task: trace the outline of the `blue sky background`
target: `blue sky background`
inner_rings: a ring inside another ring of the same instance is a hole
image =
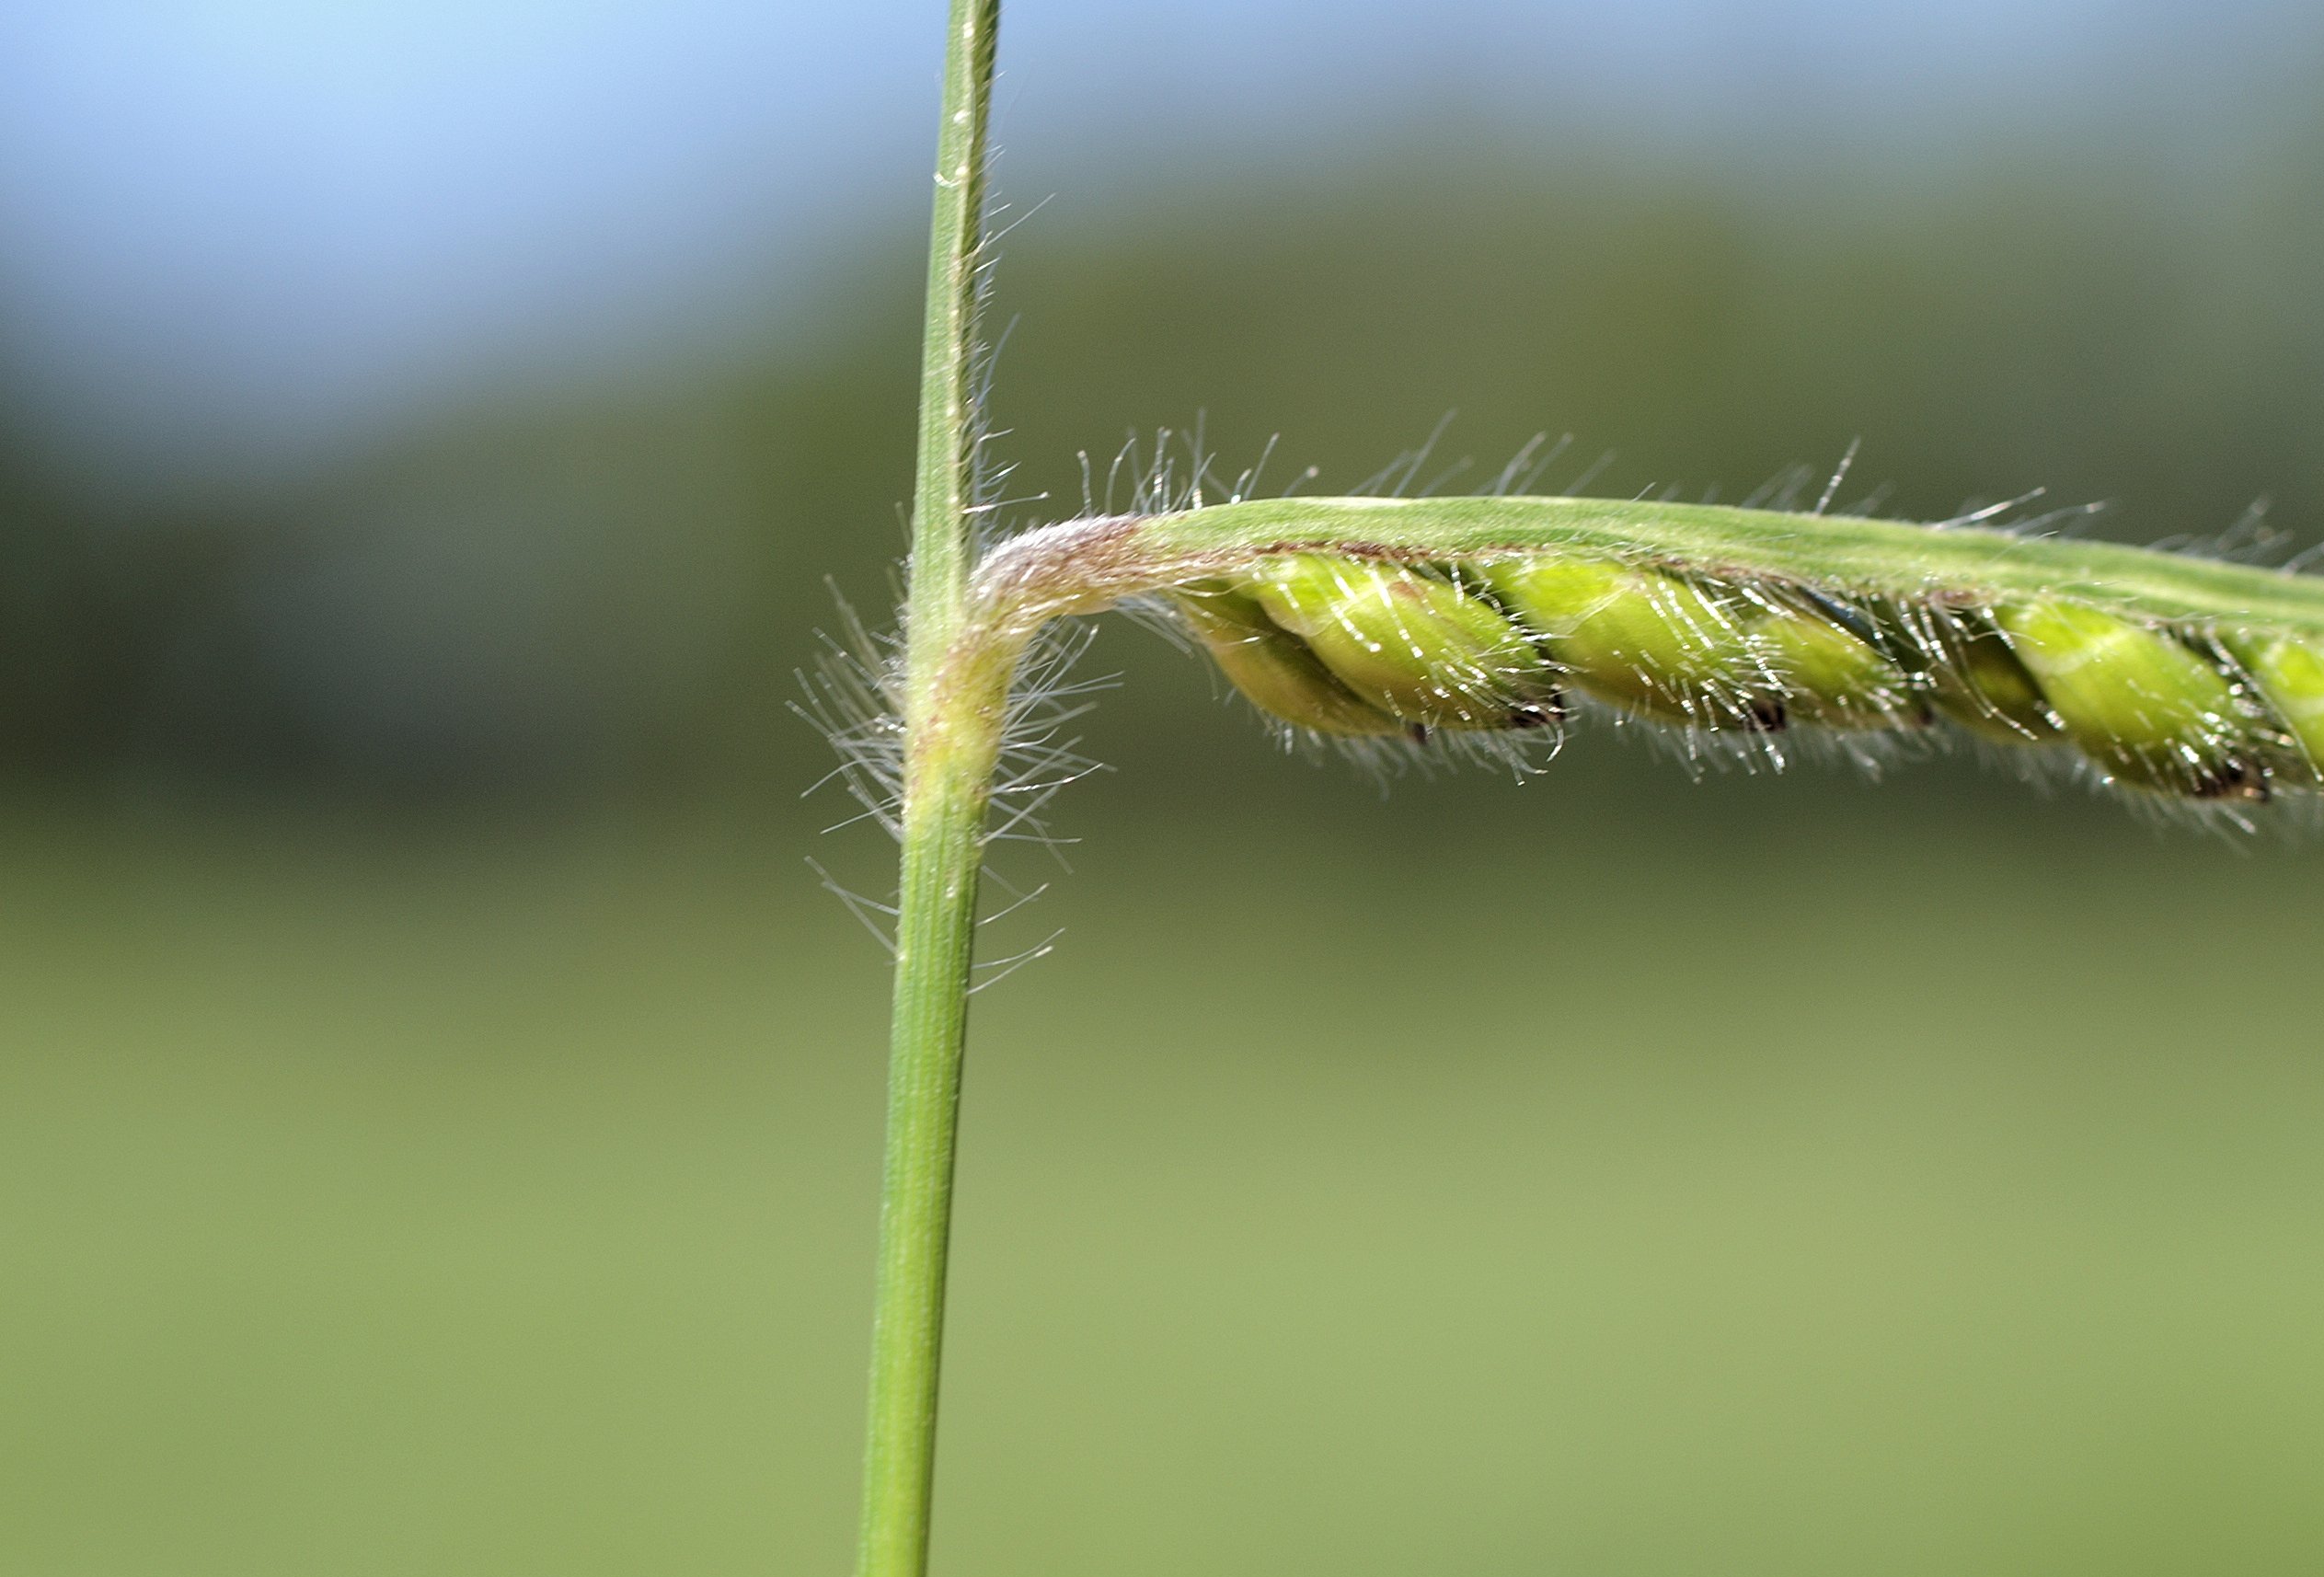
[[[234,468],[333,448],[453,393],[627,362],[690,356],[736,332],[779,333],[826,269],[879,227],[911,224],[921,207],[938,40],[934,0],[811,6],[749,0],[16,0],[0,17],[0,341],[22,415],[56,443],[166,473]],[[1054,192],[1068,211],[1133,200],[1144,186],[1297,167],[1452,119],[1520,140],[1575,137],[1748,166],[1838,157],[1919,162],[2027,132],[2120,142],[2132,157],[2201,163],[2276,113],[2324,61],[2324,11],[2278,0],[2052,0],[1864,5],[1831,0],[1651,0],[1614,6],[1469,0],[1186,0],[1163,6],[1016,0],[1004,30],[1003,190],[1021,205]]]

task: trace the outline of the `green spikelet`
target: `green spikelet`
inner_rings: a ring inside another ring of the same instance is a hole
[[[1171,599],[1227,679],[1260,710],[1286,722],[1324,734],[1344,737],[1395,735],[1406,731],[1397,719],[1367,703],[1331,673],[1306,645],[1271,622],[1257,600],[1222,582],[1205,581],[1178,591]]]
[[[1255,572],[1248,589],[1272,622],[1304,640],[1331,674],[1363,700],[1411,724],[1426,728],[1488,729],[1536,726],[1559,716],[1558,696],[1549,670],[1520,629],[1490,604],[1446,581],[1396,565],[1294,553],[1267,560]]]
[[[2228,636],[2223,640],[2286,728],[2298,757],[2293,776],[2312,787],[2324,782],[2324,654],[2316,646],[2285,637]]]
[[[1931,719],[1927,702],[1905,670],[1892,656],[1821,609],[1778,604],[1750,631],[1766,666],[1782,682],[1788,713],[1792,719],[1842,729],[1876,729],[1926,726]]]
[[[1579,688],[1627,710],[1667,721],[1713,728],[1780,729],[1786,719],[1780,686],[1749,633],[1761,610],[1735,591],[1605,560],[1561,557],[1490,562],[1485,571],[1493,593],[1543,639],[1552,657]]]
[[[1930,609],[1918,623],[1921,644],[1933,662],[1928,673],[1931,703],[1950,720],[1983,737],[2011,745],[2056,740],[2062,731],[2042,691],[2004,635],[1982,616],[1962,609]]]
[[[1994,617],[2072,741],[2116,779],[2139,787],[2203,798],[2266,798],[2268,782],[2252,729],[2227,677],[2182,642],[2130,620],[2070,602],[2031,601],[2002,606]]]

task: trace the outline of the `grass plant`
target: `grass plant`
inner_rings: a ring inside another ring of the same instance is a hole
[[[901,839],[888,1125],[859,1577],[920,1577],[927,1563],[951,1183],[981,864],[996,799],[1010,795],[1005,825],[1054,787],[1038,772],[1012,780],[1009,755],[1053,765],[1023,730],[1043,695],[1022,673],[1055,624],[1132,603],[1173,612],[1248,698],[1289,731],[1337,740],[1358,753],[1466,750],[1531,768],[1584,708],[1672,731],[1688,755],[1782,764],[1794,738],[1822,736],[1868,762],[1955,736],[2008,746],[2144,803],[2204,808],[2243,825],[2271,800],[2314,801],[2324,786],[2324,577],[2004,528],[1981,516],[1927,525],[1742,508],[1557,497],[1202,499],[1201,466],[1187,493],[1133,513],[1065,522],[976,550],[977,348],[985,141],[999,0],[952,0],[931,237],[910,570],[898,657],[839,675],[837,707],[863,713],[840,737],[859,791]]]

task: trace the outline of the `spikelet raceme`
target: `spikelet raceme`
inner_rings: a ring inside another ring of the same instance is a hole
[[[1571,696],[1703,743],[1727,738],[1775,758],[1777,739],[1793,732],[1928,739],[1950,729],[1987,742],[2070,756],[2089,777],[2151,800],[2237,804],[2324,791],[2324,579],[2106,544],[1759,511],[1567,499],[1248,501],[1168,514],[1069,523],[1014,540],[979,570],[995,632],[1016,639],[1048,618],[1157,593],[1177,610],[1233,685],[1264,712],[1300,731],[1353,742],[1453,734],[1474,740],[1562,722]]]
[[[1239,581],[1212,581],[1179,599],[1229,678],[1264,711],[1299,727],[1339,735],[1527,726],[1560,716],[1557,697],[1569,686],[1638,719],[1710,730],[1918,730],[1941,715],[1991,739],[2068,742],[2112,783],[2183,799],[2266,799],[2276,786],[2314,788],[2324,750],[2324,655],[2289,638],[2215,641],[2196,632],[2142,623],[2062,597],[2017,598],[1988,607],[1924,609],[1904,614],[1803,588],[1705,576],[1586,557],[1539,554],[1479,564],[1388,565],[1310,551],[1260,561]]]

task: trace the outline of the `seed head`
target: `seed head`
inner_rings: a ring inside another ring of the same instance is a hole
[[[1782,684],[1788,715],[1795,720],[1849,730],[1924,727],[1931,720],[1928,702],[1897,660],[1819,609],[1777,604],[1750,631],[1766,665]]]
[[[1996,610],[1995,620],[2072,741],[2115,778],[2136,786],[2200,798],[2267,798],[2268,779],[2255,731],[2226,676],[2183,641],[2109,613],[2059,599],[2010,604]]]
[[[1308,646],[1270,620],[1258,600],[1222,581],[1201,581],[1177,592],[1172,600],[1224,674],[1260,710],[1285,722],[1323,734],[1342,737],[1393,735],[1406,731],[1395,718],[1364,701],[1331,673]]]
[[[1521,630],[1496,608],[1453,581],[1398,565],[1302,552],[1267,559],[1254,571],[1248,589],[1273,624],[1304,640],[1332,675],[1369,705],[1421,728],[1489,730],[1537,726],[1559,716],[1559,697],[1549,668]]]
[[[1494,562],[1485,571],[1494,594],[1540,637],[1547,650],[1577,687],[1628,711],[1667,721],[1717,729],[1779,730],[1786,716],[1781,687],[1750,633],[1762,610],[1733,588],[1703,583],[1660,570],[1589,558],[1541,558]]]
[[[2284,636],[2229,636],[2223,642],[2239,663],[2284,726],[2291,748],[2284,768],[2293,779],[2313,788],[2324,783],[2324,653],[2312,645]]]
[[[2003,634],[1983,614],[1938,606],[1922,612],[1913,622],[1917,645],[1929,662],[1927,673],[1932,704],[1944,717],[1977,735],[2008,745],[2055,740],[2064,731],[2041,688]]]

